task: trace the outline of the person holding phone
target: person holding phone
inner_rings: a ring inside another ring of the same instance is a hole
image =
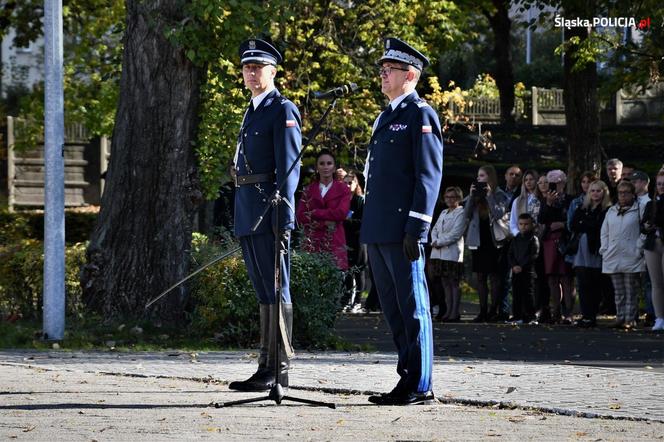
[[[551,322],[568,324],[572,324],[572,311],[574,303],[572,284],[572,269],[558,249],[559,242],[564,240],[568,232],[566,227],[567,219],[567,213],[572,197],[565,192],[565,188],[567,179],[566,174],[561,170],[557,169],[548,172],[546,176],[548,184],[548,190],[545,196],[545,203],[541,208],[539,215],[539,223],[545,226],[542,236],[542,251],[544,259],[544,272],[546,276],[549,288],[549,293],[551,297]],[[561,301],[563,301],[561,312]]]
[[[464,215],[468,223],[465,243],[471,251],[472,263],[472,270],[477,276],[480,305],[480,312],[473,322],[482,322],[498,319],[498,301],[502,288],[503,274],[507,269],[506,256],[500,250],[504,244],[496,239],[492,227],[493,223],[503,219],[508,211],[509,197],[497,185],[497,175],[494,167],[490,165],[484,165],[477,171],[477,180],[471,185],[469,195],[465,200]],[[489,283],[491,287],[491,306],[488,305]]]

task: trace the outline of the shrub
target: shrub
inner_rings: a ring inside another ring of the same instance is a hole
[[[212,266],[198,276],[192,290],[195,306],[191,326],[199,333],[213,333],[222,343],[249,346],[254,344],[258,339],[259,328],[258,307],[254,291],[241,256],[240,252]],[[294,311],[293,337],[298,346],[315,347],[324,347],[330,339],[336,316],[340,308],[339,300],[342,292],[343,278],[330,256],[291,251],[291,294]],[[203,263],[231,248],[232,242],[212,243],[201,235],[195,235],[192,247],[192,256],[196,261]]]
[[[43,240],[44,228],[44,212],[38,211],[10,212],[6,210],[0,210],[0,246],[9,244],[24,239],[30,239]],[[83,212],[67,210],[65,213],[65,222],[66,240],[68,244],[72,244],[87,241],[94,227],[98,215],[94,212]]]
[[[36,319],[41,318],[43,285],[43,242],[32,239],[26,239],[14,243],[8,246],[0,246],[0,315],[16,314],[27,319]],[[85,253],[86,243],[77,243],[65,248],[65,281],[66,313],[71,316],[79,316],[83,314],[82,294],[79,281],[79,270],[85,259]]]
[[[245,347],[251,346],[258,340],[259,328],[258,307],[254,291],[241,256],[237,253],[213,265],[192,279],[192,290],[191,323],[185,334],[204,337],[214,336],[220,344]],[[294,339],[298,346],[322,347],[332,340],[331,330],[340,307],[339,300],[343,285],[342,275],[330,257],[325,255],[293,252],[291,258],[291,294],[294,305]],[[6,246],[0,245],[0,316],[16,315],[31,320],[41,320],[43,283],[43,242],[32,239],[24,239]],[[89,314],[84,308],[79,278],[80,267],[85,263],[86,243],[77,243],[66,248],[65,267],[66,314],[84,320]],[[194,234],[191,253],[194,268],[237,246],[235,242],[226,235],[214,243],[201,234]]]

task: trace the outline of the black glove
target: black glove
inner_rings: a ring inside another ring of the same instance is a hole
[[[419,241],[415,238],[410,235],[411,234],[406,234],[403,241],[403,250],[406,257],[410,262],[418,260],[420,256],[420,252]]]

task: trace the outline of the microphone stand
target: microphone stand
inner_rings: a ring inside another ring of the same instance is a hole
[[[282,278],[281,267],[284,262],[284,255],[288,253],[284,244],[289,238],[289,234],[282,231],[277,224],[277,232],[275,236],[275,255],[274,259],[275,291],[275,309],[273,329],[276,336],[273,336],[275,344],[272,357],[274,362],[275,378],[275,383],[270,390],[267,396],[234,401],[213,403],[216,408],[221,408],[269,400],[273,401],[279,406],[283,400],[336,409],[336,404],[295,397],[286,395],[281,383],[280,356],[280,348],[283,343],[283,336],[281,336],[281,306]],[[335,106],[338,97],[335,97],[319,120],[304,140],[300,151],[283,178],[270,197],[262,213],[257,219],[252,228],[252,232],[256,231],[272,206],[274,209],[274,219],[279,223],[279,208],[282,202],[288,203],[281,193],[291,173],[299,163],[305,149],[319,133],[326,118]]]

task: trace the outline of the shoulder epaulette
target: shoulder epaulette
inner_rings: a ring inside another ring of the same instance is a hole
[[[424,100],[425,99],[420,98],[416,101],[417,106],[420,108],[425,107],[430,105]]]

